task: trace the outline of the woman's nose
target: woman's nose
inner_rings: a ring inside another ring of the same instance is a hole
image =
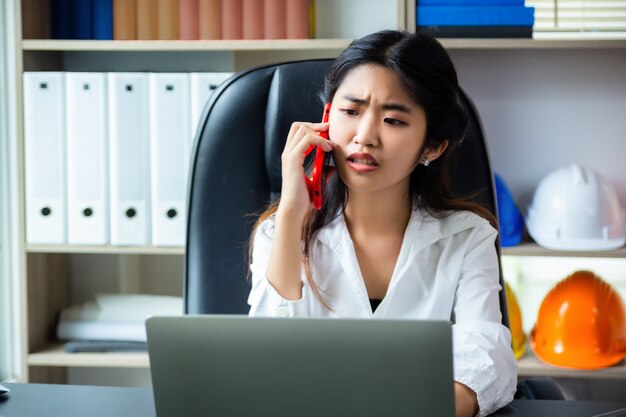
[[[360,119],[358,126],[356,134],[353,140],[363,146],[376,146],[378,143],[378,132],[376,124],[374,118],[369,116],[365,116]]]

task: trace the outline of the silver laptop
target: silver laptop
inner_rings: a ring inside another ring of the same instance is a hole
[[[157,417],[355,417],[454,416],[451,324],[443,321],[348,319],[253,318],[243,316],[184,316],[180,317],[153,317],[146,322],[148,346]]]

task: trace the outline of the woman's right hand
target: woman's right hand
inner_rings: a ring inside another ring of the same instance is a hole
[[[319,133],[328,131],[329,123],[318,123],[294,122],[289,132],[281,158],[282,164],[282,182],[281,197],[278,209],[279,213],[288,213],[297,217],[303,219],[311,203],[305,180],[305,173],[303,165],[305,157],[305,152],[312,146],[320,145],[325,152],[331,152],[334,148],[334,143],[320,136]]]

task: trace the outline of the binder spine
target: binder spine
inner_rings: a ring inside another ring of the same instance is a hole
[[[93,39],[100,40],[113,40],[113,0],[93,0]]]
[[[66,170],[65,121],[65,78],[63,73],[55,72],[26,72],[23,77],[24,85],[24,131],[25,149],[26,241],[32,244],[61,244],[67,242]]]
[[[142,73],[109,73],[108,78],[109,100],[109,151],[110,195],[111,245],[148,245],[150,241],[150,208],[149,189],[150,191],[148,96],[147,75]]]
[[[198,15],[199,11],[199,4],[198,0],[179,0],[179,16],[180,22],[179,24],[180,40],[195,40],[199,39],[199,19]]]
[[[199,35],[200,39],[209,40],[214,40],[221,39],[221,4],[220,0],[199,0]]]
[[[186,202],[187,180],[190,154],[189,123],[189,74],[162,74],[150,74],[150,148],[152,219],[152,244],[159,246],[183,246],[185,242]]]
[[[108,176],[108,148],[107,143],[108,131],[106,109],[106,77],[100,73],[66,73],[67,107],[67,148],[68,188],[68,242],[72,244],[105,244],[109,242]]]

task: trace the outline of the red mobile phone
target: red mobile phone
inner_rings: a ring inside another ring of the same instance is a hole
[[[320,210],[322,206],[324,189],[323,184],[324,179],[323,166],[325,157],[325,153],[319,145],[314,147],[312,146],[305,152],[305,156],[308,155],[315,147],[316,151],[315,158],[310,179],[305,173],[305,179],[307,187],[312,204],[315,209]],[[323,113],[322,123],[328,122],[329,118],[331,103],[326,103]],[[328,132],[321,132],[319,135],[328,140]]]

